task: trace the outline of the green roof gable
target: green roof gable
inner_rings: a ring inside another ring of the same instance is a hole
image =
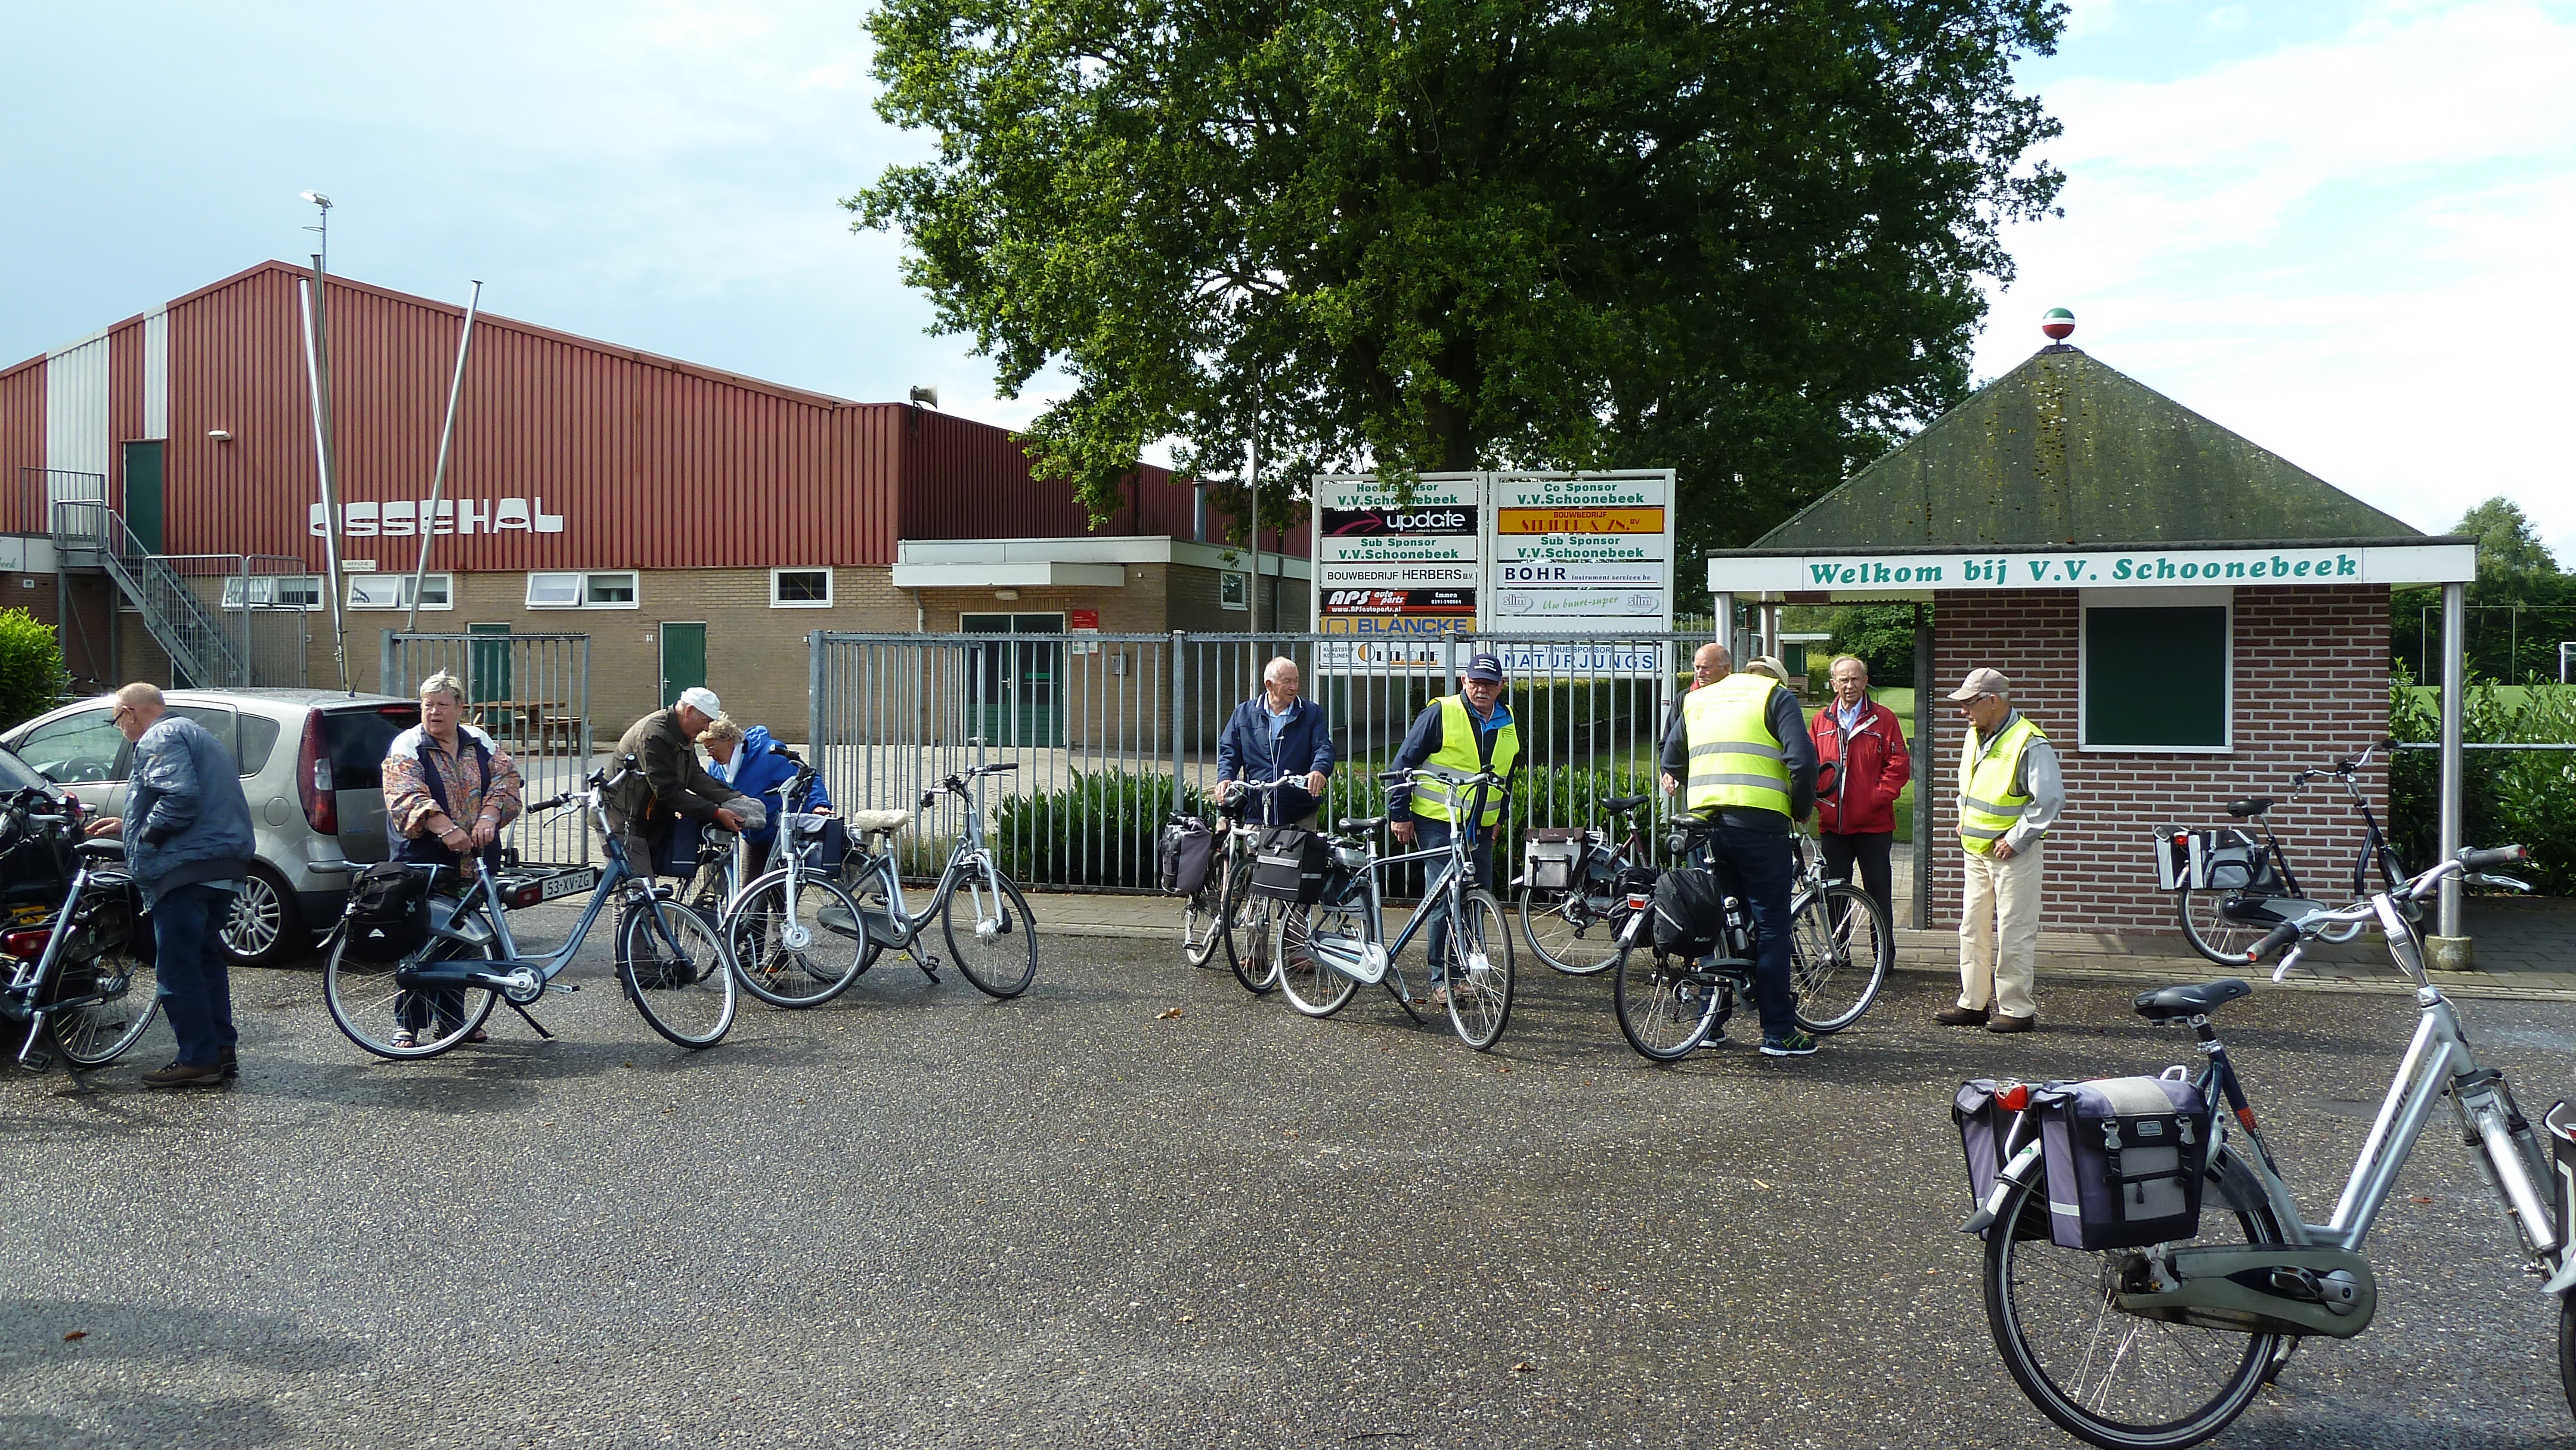
[[[2379,540],[2421,536],[2420,532],[2071,347],[2054,345],[2039,352],[1754,544],[1754,549],[1822,549]]]

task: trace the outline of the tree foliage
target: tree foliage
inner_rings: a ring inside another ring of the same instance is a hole
[[[2552,553],[2539,539],[2520,507],[2504,496],[2493,496],[2468,511],[2451,532],[2476,536],[2478,540],[2478,585],[2497,598],[2481,602],[2505,602],[2504,596],[2520,597],[2536,588],[2551,593],[2562,574]]]
[[[2508,683],[2557,679],[2559,642],[2576,638],[2576,577],[2563,573],[2516,503],[2497,495],[2468,510],[2450,533],[2478,538],[2477,576],[2464,589],[2464,659],[2470,671]],[[2440,587],[2401,588],[2392,592],[2391,637],[2393,660],[2398,669],[2425,680],[2439,680]]]
[[[2065,8],[2055,0],[1405,0],[1390,6],[1314,0],[886,0],[870,19],[885,118],[939,137],[936,160],[891,168],[849,202],[864,226],[899,228],[911,244],[906,277],[933,299],[940,328],[970,336],[1012,394],[1052,365],[1076,385],[1029,428],[1031,459],[1105,517],[1141,448],[1171,437],[1185,472],[1234,478],[1257,409],[1266,479],[1357,466],[1400,477],[1429,469],[1679,465],[1688,546],[1746,541],[1963,394],[1980,277],[2009,276],[1998,227],[2049,210],[2061,177],[2029,154],[2058,128],[2010,79],[2013,58],[2051,48]]]

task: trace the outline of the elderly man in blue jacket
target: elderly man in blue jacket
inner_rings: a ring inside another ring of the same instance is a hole
[[[1276,794],[1274,815],[1250,810],[1252,820],[1313,828],[1320,798],[1337,758],[1322,706],[1300,698],[1301,678],[1296,662],[1284,656],[1271,659],[1264,671],[1262,692],[1235,708],[1219,740],[1217,797],[1221,805],[1234,796],[1236,782],[1268,782],[1287,775],[1302,776],[1301,783],[1281,787]]]
[[[216,944],[255,854],[251,816],[228,747],[195,721],[167,713],[162,693],[149,683],[132,683],[116,691],[113,723],[134,746],[124,817],[104,817],[87,826],[88,836],[124,836],[128,863],[153,922],[159,995],[178,1045],[177,1059],[142,1078],[148,1087],[217,1086],[238,1072],[227,970]]]

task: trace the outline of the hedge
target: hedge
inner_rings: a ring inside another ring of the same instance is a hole
[[[5,730],[52,708],[69,683],[57,631],[22,608],[0,609],[0,730]]]
[[[2463,751],[2464,845],[2524,844],[2534,855],[2530,866],[2516,873],[2547,895],[2576,895],[2576,751]],[[2463,697],[2465,743],[2576,743],[2576,686],[2536,683],[2525,688],[2519,706],[2500,698],[2493,681],[2474,677]],[[2440,786],[2439,755],[2434,751],[2399,751],[2391,768],[2391,829],[2402,861],[2419,871],[2437,858]],[[2389,734],[2404,742],[2437,742],[2440,736],[2438,703],[2414,690],[2414,680],[2402,671],[2392,678]]]

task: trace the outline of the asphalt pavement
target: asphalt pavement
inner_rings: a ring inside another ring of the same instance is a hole
[[[1372,990],[1320,1023],[1135,938],[1057,938],[1031,994],[1006,1004],[886,962],[831,1006],[797,1014],[747,1002],[729,1040],[702,1055],[668,1047],[623,1003],[598,948],[541,1011],[551,1043],[500,1011],[493,1045],[418,1064],[376,1063],[336,1034],[310,968],[236,976],[244,1075],[229,1091],[154,1095],[136,1080],[170,1056],[165,1029],[81,1089],[61,1075],[0,1074],[0,1445],[41,1447],[850,1445],[2069,1446],[2011,1387],[1988,1340],[1949,1097],[1961,1078],[2147,1071],[2190,1057],[2187,1038],[2128,1015],[2132,985],[2042,985],[2040,1033],[2012,1039],[1933,1026],[1942,977],[1900,972],[1870,1015],[1811,1059],[1779,1063],[1738,1045],[1659,1069],[1629,1052],[1610,1017],[1608,984],[1532,969],[1500,1050],[1477,1055]],[[2220,1446],[2564,1446],[2575,1429],[2554,1369],[2557,1316],[2510,1257],[2510,1231],[2455,1136],[2436,1121],[2371,1242],[2382,1308],[2362,1339],[2310,1343]],[[2227,1037],[2310,1213],[2323,1217],[2413,1025],[2405,998],[2266,990],[2224,1012]],[[2478,1000],[2462,1007],[2474,1039],[2535,1114],[2571,1088],[2576,1003]]]

